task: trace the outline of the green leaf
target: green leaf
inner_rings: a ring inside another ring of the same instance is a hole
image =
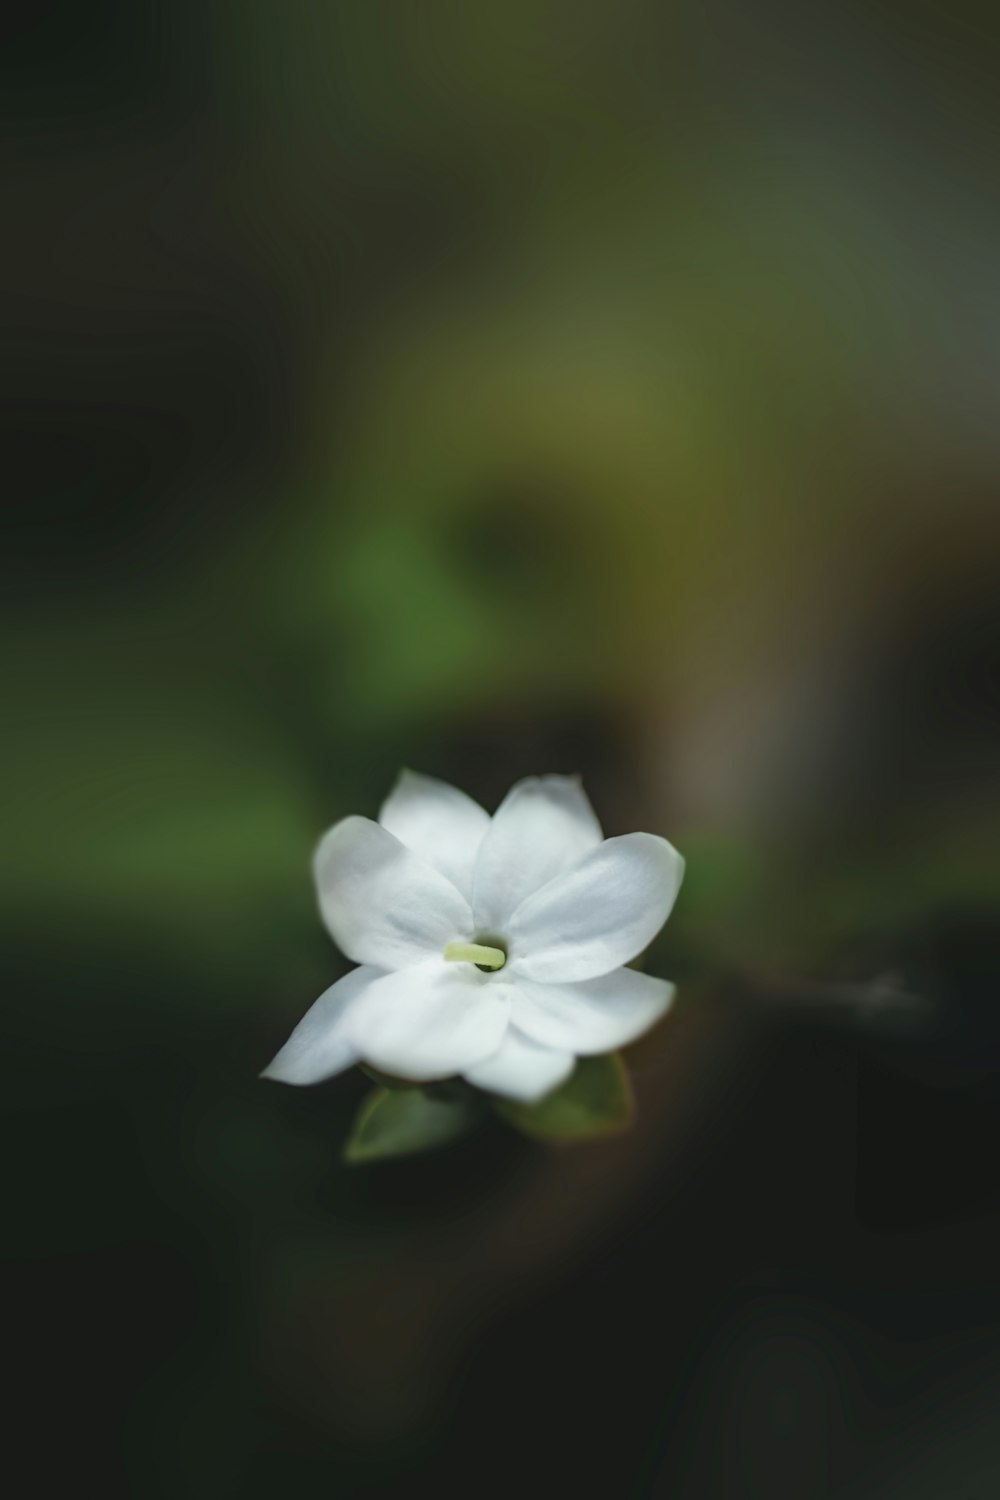
[[[418,1087],[392,1089],[377,1088],[364,1101],[356,1117],[343,1154],[346,1162],[359,1163],[414,1154],[443,1145],[458,1137],[471,1127],[479,1113],[476,1100],[471,1094],[447,1099],[433,1098]]]
[[[631,1125],[634,1115],[634,1098],[626,1066],[618,1053],[581,1058],[567,1082],[537,1105],[526,1105],[496,1098],[491,1101],[496,1112],[525,1134],[539,1140],[554,1143],[570,1143],[588,1141],[619,1134]]]

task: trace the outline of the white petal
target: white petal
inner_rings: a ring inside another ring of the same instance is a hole
[[[378,822],[408,848],[454,883],[467,897],[471,896],[473,869],[477,853],[490,824],[489,814],[466,794],[441,781],[404,769],[380,811]]]
[[[541,1046],[509,1027],[497,1052],[486,1060],[465,1071],[465,1079],[481,1089],[526,1103],[537,1102],[561,1084],[573,1070],[575,1059],[572,1052]]]
[[[376,1068],[399,1077],[419,1081],[443,1078],[463,1071],[497,1050],[508,1024],[509,1002],[504,990],[470,964],[448,962],[435,959],[383,977],[371,986],[361,1003],[351,1010],[350,1031],[361,1056]]]
[[[325,991],[306,1013],[282,1048],[261,1075],[284,1083],[300,1085],[313,1084],[334,1076],[357,1062],[358,1052],[344,1024],[349,1008],[383,974],[379,970],[363,965],[344,976]]]
[[[626,1045],[648,1030],[670,1008],[676,988],[667,981],[620,967],[609,974],[595,979],[565,984],[541,984],[515,976],[509,984],[512,1023],[544,1046],[566,1048],[578,1055],[598,1055]]]
[[[355,961],[391,971],[441,953],[446,941],[472,939],[472,915],[467,901],[447,879],[403,846],[396,837],[369,819],[350,816],[330,828],[318,848],[313,862],[321,911],[328,928],[341,950]]]
[[[671,910],[683,873],[683,859],[666,840],[651,834],[635,833],[607,840],[542,889],[527,898],[517,910],[507,928],[511,974],[552,984],[604,976],[636,956],[656,935]]]
[[[478,932],[503,934],[509,919],[522,901],[572,865],[603,839],[602,829],[578,779],[561,775],[525,779],[514,786],[498,809],[480,849],[475,868],[473,906]]]

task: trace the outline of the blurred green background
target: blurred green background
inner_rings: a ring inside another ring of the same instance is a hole
[[[70,1472],[132,1497],[383,1494],[415,1482],[453,1493],[989,1499],[1000,1480],[998,1194],[998,564],[997,15],[975,5],[546,3],[156,4],[47,0],[4,21],[7,510],[4,949],[7,972],[11,1281],[28,1316],[16,1383],[45,1420],[54,1494]],[[689,860],[681,901],[647,965],[682,984],[676,1012],[632,1053],[640,1121],[625,1142],[549,1152],[494,1124],[436,1158],[351,1172],[337,1158],[365,1080],[283,1091],[255,1077],[311,1001],[344,968],[315,915],[307,862],[319,833],[349,811],[372,815],[401,764],[453,780],[491,807],[521,774],[580,771],[608,832],[663,832]]]

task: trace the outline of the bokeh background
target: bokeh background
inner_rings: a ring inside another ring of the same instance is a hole
[[[38,0],[3,20],[6,553],[4,778],[8,1295],[26,1336],[6,1360],[29,1416],[31,1496],[85,1484],[140,1499],[436,1493],[802,1500],[991,1500],[1000,1485],[1000,1088],[998,508],[997,11],[960,0],[659,4],[644,0],[367,0],[354,4]],[[373,813],[402,764],[456,781],[491,807],[521,774],[581,771],[608,831],[664,832],[688,858],[687,884],[647,967],[682,985],[675,1012],[630,1054],[640,1117],[626,1140],[562,1152],[528,1144],[496,1121],[437,1157],[352,1171],[337,1156],[367,1082],[357,1074],[302,1092],[258,1082],[257,1073],[342,963],[316,920],[307,862],[318,834],[346,812]]]

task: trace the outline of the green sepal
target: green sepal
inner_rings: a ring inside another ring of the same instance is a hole
[[[528,1105],[494,1097],[490,1102],[497,1113],[523,1133],[535,1139],[551,1143],[577,1143],[613,1136],[629,1129],[634,1117],[634,1095],[625,1063],[618,1052],[578,1059],[574,1071],[565,1083],[538,1104]]]
[[[391,1091],[410,1090],[414,1088],[413,1080],[408,1080],[384,1073],[364,1063],[360,1063],[359,1068],[369,1079],[383,1089]]]
[[[391,1089],[379,1087],[366,1097],[357,1114],[342,1154],[345,1161],[354,1164],[415,1154],[447,1144],[469,1130],[480,1114],[479,1103],[471,1093],[446,1098],[432,1097],[421,1088],[410,1086]]]

